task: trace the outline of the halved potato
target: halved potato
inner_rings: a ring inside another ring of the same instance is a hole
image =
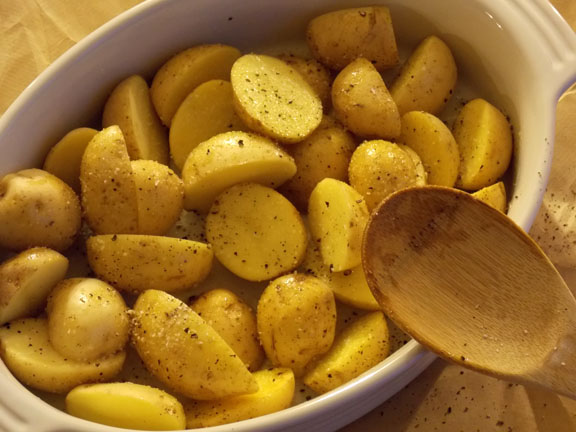
[[[231,82],[234,94],[234,104],[236,111],[248,127],[255,131],[285,143],[293,143],[305,139],[319,124],[322,118],[323,107],[320,99],[300,73],[280,59],[264,55],[249,54],[241,57],[234,63],[231,72]]]
[[[331,88],[332,78],[329,70],[321,63],[314,59],[297,56],[293,54],[284,54],[277,56],[279,58],[298,71],[306,81],[313,89],[320,99],[325,111],[330,107],[331,101]]]
[[[252,133],[236,131],[217,135],[197,146],[190,154],[184,166],[182,173],[185,194],[184,207],[188,210],[197,210],[204,213],[208,211],[217,195],[223,192],[226,188],[242,182],[255,182],[274,188],[279,186],[294,175],[297,169],[293,159],[289,154],[269,139]]]
[[[504,183],[500,181],[492,185],[483,188],[473,193],[472,192],[472,196],[482,201],[503,213],[506,213],[507,205],[507,196],[505,187]]]

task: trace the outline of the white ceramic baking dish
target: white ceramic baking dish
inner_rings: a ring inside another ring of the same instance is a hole
[[[222,42],[250,52],[297,37],[302,38],[307,20],[321,12],[364,4],[351,0],[148,0],[111,21],[80,42],[54,63],[26,89],[0,120],[0,174],[40,164],[49,147],[71,128],[82,126],[97,116],[107,94],[119,80],[133,73],[150,74],[173,53],[198,43]],[[465,85],[490,99],[508,114],[514,126],[516,144],[509,215],[526,230],[530,227],[541,201],[551,163],[557,98],[576,77],[576,38],[570,28],[545,0],[371,0],[369,4],[380,3],[390,6],[398,38],[408,48],[430,33],[438,34],[453,48]],[[411,340],[386,360],[357,379],[336,390],[279,413],[226,426],[210,428],[206,431],[325,431],[337,429],[366,413],[397,392],[428,366],[435,357]],[[102,432],[119,430],[73,418],[35,396],[19,383],[0,361],[0,430],[7,432]]]

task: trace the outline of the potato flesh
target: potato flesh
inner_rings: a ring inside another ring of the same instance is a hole
[[[183,430],[186,426],[186,421],[182,405],[176,398],[161,390],[149,386],[127,382],[111,383],[81,385],[71,390],[66,397],[66,411],[76,417],[106,425],[123,428],[142,430]]]
[[[483,188],[473,193],[471,195],[503,213],[506,213],[507,203],[507,199],[506,190],[505,186],[503,182],[498,182],[494,184]]]
[[[331,101],[331,90],[332,78],[329,70],[321,63],[314,59],[310,59],[297,56],[293,54],[281,55],[277,57],[283,61],[300,73],[305,80],[315,92],[321,101],[325,111],[330,107]]]
[[[176,392],[193,399],[209,400],[258,391],[258,385],[244,364],[217,332],[189,307],[176,298],[164,292],[156,290],[147,290],[139,296],[134,306],[134,317],[132,341],[140,356],[151,373]]]

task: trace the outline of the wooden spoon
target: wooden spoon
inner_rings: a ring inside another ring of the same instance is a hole
[[[486,374],[521,384],[536,384],[576,400],[576,300],[552,264],[532,239],[508,217],[464,192],[448,188],[428,186],[403,190],[392,195],[373,212],[365,232],[363,247],[363,264],[369,285],[382,308],[397,325],[419,342],[445,359]]]

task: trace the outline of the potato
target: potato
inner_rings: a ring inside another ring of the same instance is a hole
[[[505,187],[504,183],[500,181],[492,185],[483,188],[471,194],[476,198],[484,202],[494,208],[502,212],[502,213],[506,213],[507,205],[507,196]]]
[[[309,244],[305,258],[300,268],[303,273],[314,275],[326,283],[333,292],[337,301],[350,306],[366,310],[380,310],[380,307],[370,289],[368,285],[361,265],[342,272],[333,272],[323,261],[319,244],[312,239]]]
[[[366,314],[344,328],[342,332],[337,336],[331,349],[317,362],[313,366],[303,378],[303,382],[314,391],[320,394],[325,393],[338,387],[357,377],[379,363],[388,356],[390,348],[389,334],[385,316],[381,311]]]
[[[167,132],[163,126],[152,104],[149,87],[144,78],[138,75],[132,75],[119,83],[113,90],[105,104],[103,111],[102,123],[103,127],[118,125],[124,136],[128,153],[132,160],[142,159],[153,160],[166,165],[169,163],[169,153]]]
[[[167,166],[152,160],[136,160],[131,162],[134,183],[137,190],[138,212],[138,234],[158,235],[165,234],[179,218],[183,208],[183,199],[184,193],[182,180]]]
[[[235,60],[241,55],[240,51],[233,47],[220,44],[213,44],[209,45],[198,45],[185,50],[170,58],[155,74],[150,91],[153,104],[163,124],[170,127],[174,115],[183,101],[196,87],[204,82],[216,79],[229,80],[231,67]]]
[[[300,57],[293,54],[282,54],[277,57],[299,72],[305,80],[312,88],[320,99],[325,111],[331,105],[331,89],[332,79],[330,71],[326,67],[316,60]]]
[[[127,382],[114,382],[116,383],[87,384],[76,387],[68,393],[65,400],[67,412],[76,417],[106,425],[122,428],[145,430],[183,430],[186,426],[186,420],[182,404],[174,397],[164,391],[149,386]]]
[[[288,368],[271,368],[253,373],[253,375],[259,387],[258,392],[212,401],[187,401],[183,404],[186,415],[186,427],[191,429],[222,425],[257,417],[279,411],[290,406],[293,398],[295,387],[294,373]]]
[[[435,36],[429,36],[422,41],[413,52],[403,67],[401,72],[390,88],[391,95],[396,104],[401,115],[411,111],[424,111],[435,115],[440,113],[452,95],[457,81],[457,67],[450,49],[441,39]]]
[[[248,130],[233,108],[233,94],[230,82],[222,80],[212,80],[201,84],[192,91],[184,100],[176,112],[172,120],[169,137],[170,151],[175,164],[179,169],[183,169],[186,159],[192,150],[199,144],[221,133],[232,131]]]
[[[257,310],[257,323],[262,345],[268,358],[274,366],[291,368],[296,376],[301,376],[309,362],[316,357],[328,351],[332,345],[335,336],[336,316],[337,311],[333,294],[329,287],[318,278],[308,275],[294,273],[276,278],[266,287],[259,300]]]
[[[451,187],[455,185],[459,170],[460,156],[457,144],[449,128],[438,118],[431,114],[420,111],[412,111],[405,114],[402,118],[402,132],[399,141],[412,149],[417,153],[425,168],[428,184]]]
[[[0,326],[15,319],[32,316],[41,309],[53,287],[65,277],[69,264],[68,259],[59,253],[47,248],[33,248],[25,251],[0,264]]]
[[[87,256],[90,266],[97,276],[119,289],[128,292],[139,292],[149,289],[155,289],[171,292],[187,289],[199,283],[206,278],[212,268],[213,252],[210,245],[194,241],[168,237],[145,235],[99,235],[88,238],[87,243]]]
[[[371,6],[339,10],[320,15],[309,22],[307,30],[307,37],[308,45],[315,58],[332,69],[341,70],[358,57],[363,57],[367,59],[380,71],[395,66],[398,62],[398,53],[393,26],[389,9],[384,6]]]
[[[31,247],[42,246],[64,252],[74,242],[81,225],[81,211],[79,199],[70,187],[57,177],[43,170],[37,169],[28,169],[8,174],[0,179],[0,247],[16,251],[21,251]]]
[[[360,57],[349,64],[335,78],[332,88],[332,101],[336,117],[354,134],[367,138],[379,138],[392,139],[398,137],[401,131],[401,119],[397,108],[381,76],[372,63],[365,58]]]
[[[66,358],[79,361],[91,361],[111,355],[123,349],[128,339],[129,333],[128,310],[123,298],[114,288],[102,281],[91,278],[72,278],[61,281],[50,294],[47,305],[48,323],[48,334],[50,342],[56,351]]]
[[[399,147],[408,154],[409,157],[411,158],[414,165],[417,179],[416,182],[418,185],[422,185],[427,184],[428,173],[427,173],[423,163],[421,159],[415,151],[411,148],[403,144],[397,143],[398,147]]]
[[[240,277],[250,281],[261,281],[270,279],[295,269],[303,259],[306,250],[307,234],[301,217],[296,209],[287,199],[273,189],[255,183],[245,183],[229,188],[216,199],[206,219],[206,232],[208,240],[212,245],[217,259],[230,271]]]
[[[234,96],[234,104],[236,111],[245,124],[254,131],[285,143],[293,143],[305,139],[319,124],[322,118],[323,107],[320,99],[312,88],[296,70],[279,59],[264,55],[249,54],[241,57],[234,63],[231,72],[231,80]]]
[[[8,323],[0,328],[0,356],[13,375],[24,384],[36,389],[54,393],[64,393],[81,384],[89,382],[100,382],[110,380],[119,373],[123,365],[125,357],[124,350],[111,356],[92,362],[80,362],[64,357],[53,348],[49,341],[47,320],[40,318],[25,318]]]
[[[182,173],[185,195],[184,207],[188,210],[197,210],[203,213],[207,212],[218,194],[222,193],[226,188],[242,182],[256,182],[272,187],[277,187],[293,176],[297,169],[293,158],[270,139],[255,134],[235,131],[217,135],[197,146],[190,154],[184,166]]]
[[[329,127],[320,129],[320,126],[306,140],[288,147],[287,151],[294,159],[297,169],[296,174],[281,186],[278,190],[284,195],[301,211],[307,211],[309,197],[312,191],[319,181],[327,177],[348,182],[348,166],[352,155],[356,147],[356,143],[351,134],[341,127]]]
[[[324,263],[333,271],[338,272],[351,269],[361,264],[361,248],[364,229],[369,217],[368,209],[364,198],[348,184],[339,180],[327,178],[318,183],[310,195],[308,218],[311,234],[320,244],[320,248]]]
[[[453,134],[459,149],[461,160],[458,178],[456,182],[456,187],[470,191],[475,191],[495,183],[505,172],[510,164],[513,148],[513,138],[510,124],[502,112],[484,99],[478,98],[466,103],[456,118],[453,128]]]
[[[365,198],[369,210],[373,209],[385,198],[390,194],[396,191],[407,187],[421,185],[425,183],[419,174],[412,157],[398,145],[384,140],[374,140],[364,142],[355,151],[351,159],[349,169],[349,177],[351,186]]]
[[[95,135],[88,145],[82,158],[80,176],[82,195],[82,203],[85,219],[92,230],[97,234],[129,234],[138,232],[138,198],[126,145],[122,132],[118,126],[110,126]]]
[[[258,388],[258,384],[240,359],[216,331],[184,303],[167,293],[156,290],[147,290],[139,296],[134,306],[134,321],[132,329],[132,341],[148,370],[173,390],[187,397],[200,400],[209,400],[256,392]]]
[[[89,142],[98,131],[94,129],[84,127],[75,129],[69,132],[51,148],[44,162],[43,169],[61,179],[73,189],[76,193],[80,194],[80,169],[82,157],[85,149]]]
[[[210,325],[216,330],[251,371],[256,371],[261,365],[264,359],[264,353],[258,339],[256,317],[252,309],[239,297],[231,291],[224,289],[212,289],[194,300],[190,307]]]

